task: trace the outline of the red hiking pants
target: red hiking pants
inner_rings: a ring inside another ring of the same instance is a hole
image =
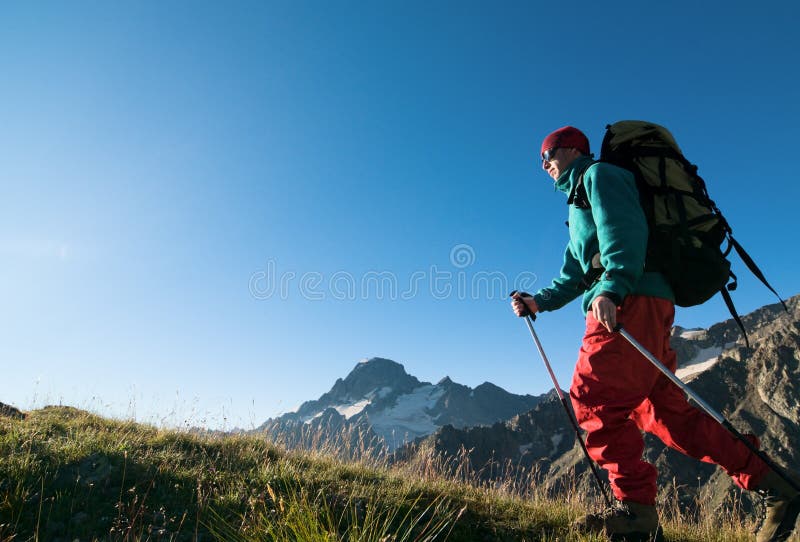
[[[587,432],[586,445],[591,457],[609,473],[609,479],[616,499],[654,505],[656,496],[656,469],[642,459],[644,444],[640,429],[656,435],[668,446],[704,462],[720,465],[741,488],[753,489],[768,470],[766,464],[712,418],[688,403],[685,394],[617,333],[609,333],[589,311],[586,321],[586,330],[570,389],[571,399],[579,425]],[[627,296],[622,306],[617,311],[617,321],[648,350],[674,373],[677,365],[676,354],[669,346],[669,336],[674,317],[674,304],[668,300],[642,296]]]

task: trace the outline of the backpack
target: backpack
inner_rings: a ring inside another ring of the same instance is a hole
[[[730,226],[708,194],[704,180],[697,173],[698,168],[685,158],[673,137],[667,129],[656,124],[643,121],[622,121],[607,126],[601,149],[600,160],[626,169],[633,173],[649,228],[649,237],[644,270],[661,272],[672,287],[677,305],[687,307],[702,304],[719,291],[749,346],[743,325],[728,292],[736,289],[737,280],[727,256],[734,249],[750,270],[765,286],[775,294],[788,313],[786,305],[742,246],[733,238]],[[582,174],[567,203],[588,206]],[[727,247],[723,250],[722,246],[727,240]]]

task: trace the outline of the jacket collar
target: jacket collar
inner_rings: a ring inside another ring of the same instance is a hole
[[[573,161],[570,165],[554,182],[554,188],[568,195],[571,193],[580,176],[592,162],[592,158],[589,156],[580,156]]]

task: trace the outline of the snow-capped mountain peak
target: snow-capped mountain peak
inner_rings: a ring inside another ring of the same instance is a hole
[[[406,372],[402,364],[383,358],[372,358],[358,363],[344,379],[337,379],[332,388],[317,400],[305,402],[296,411],[268,421],[260,428],[275,433],[290,431],[319,424],[330,424],[335,418],[337,427],[350,424],[366,427],[391,450],[409,441],[430,434],[445,424],[461,427],[486,425],[505,420],[531,409],[541,399],[528,395],[522,396],[511,394],[487,381],[474,389],[454,382],[447,376],[435,384],[420,381]]]

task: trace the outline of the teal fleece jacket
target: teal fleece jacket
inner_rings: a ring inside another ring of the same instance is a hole
[[[640,202],[633,175],[624,169],[602,162],[592,163],[589,156],[578,157],[555,181],[555,188],[569,195],[584,170],[584,184],[590,208],[584,209],[569,204],[569,241],[564,254],[564,261],[560,274],[549,287],[540,290],[533,296],[540,311],[551,311],[562,307],[582,293],[581,279],[592,268],[592,258],[599,253],[599,262],[605,270],[596,283],[583,293],[582,308],[585,315],[596,295],[605,295],[620,306],[627,295],[634,294],[664,298],[674,302],[674,293],[661,273],[643,271],[648,237],[648,227]]]

